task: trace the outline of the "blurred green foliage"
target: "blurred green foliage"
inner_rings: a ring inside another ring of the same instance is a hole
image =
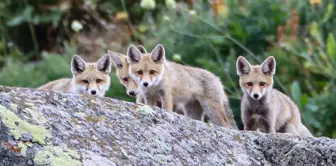
[[[66,53],[62,56],[57,55],[53,53],[42,53],[43,60],[38,62],[34,62],[25,64],[19,61],[15,61],[11,58],[7,58],[6,65],[2,70],[0,74],[0,84],[3,85],[13,86],[28,87],[37,87],[49,81],[65,77],[71,77],[70,64],[72,56],[74,55],[76,51],[74,47],[68,47]]]
[[[42,52],[42,61],[25,64],[18,61],[14,61],[9,57],[6,62],[6,66],[1,70],[0,77],[0,85],[14,86],[19,87],[29,87],[36,88],[52,80],[63,78],[71,78],[72,76],[70,69],[70,65],[72,57],[76,52],[76,46],[66,46],[66,52],[61,56],[54,53],[50,53]],[[125,88],[120,84],[118,79],[115,74],[115,70],[110,74],[111,78],[111,85],[110,89],[106,95],[117,99],[124,100],[133,101],[135,100],[125,95]]]
[[[126,23],[131,27],[132,33],[128,44],[143,44],[149,52],[158,42],[165,46],[168,59],[184,64],[205,68],[220,77],[230,98],[230,102],[239,126],[243,127],[240,120],[240,98],[242,94],[239,86],[235,63],[238,56],[242,55],[255,64],[262,62],[268,56],[275,56],[277,63],[275,87],[290,96],[300,108],[303,121],[316,136],[326,136],[336,138],[335,122],[336,98],[336,45],[335,38],[336,14],[333,10],[336,3],[331,0],[318,1],[276,0],[261,0],[257,1],[241,0],[227,0],[217,1],[222,3],[212,4],[207,0],[168,1],[156,1],[154,9],[141,5],[142,1],[76,0],[71,4],[59,3],[64,1],[44,1],[43,3],[53,7],[41,11],[41,2],[36,0],[24,1],[13,1],[5,0],[0,3],[6,10],[0,10],[0,27],[1,33],[0,64],[4,65],[1,69],[0,84],[4,85],[28,87],[37,87],[49,81],[64,77],[71,77],[70,66],[71,56],[77,52],[76,44],[70,39],[73,34],[69,23],[80,16],[75,15],[82,6],[88,5],[90,9],[98,18],[112,22],[109,18],[119,12],[127,11],[128,19]],[[61,44],[55,46],[63,48],[62,54],[49,52],[43,52],[46,48],[41,46],[45,41],[38,37],[40,32],[36,30],[50,26],[57,30],[57,34],[63,34],[60,39]],[[107,96],[124,100],[133,101],[135,100],[126,96],[125,89],[119,82],[113,71],[111,88]],[[85,24],[82,31],[90,31],[90,26]],[[147,0],[149,4],[155,0]]]

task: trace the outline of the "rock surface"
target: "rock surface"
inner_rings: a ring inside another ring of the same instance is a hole
[[[208,166],[227,165],[336,165],[336,141],[328,138],[304,138],[296,137],[286,134],[264,134],[253,132],[246,132],[227,129],[187,118],[183,116],[146,106],[116,100],[109,98],[100,98],[71,94],[67,94],[18,88],[0,87],[0,166],[42,165],[69,166],[83,165],[87,166],[96,165],[108,166],[121,165],[172,165],[176,166],[189,165],[204,165]]]

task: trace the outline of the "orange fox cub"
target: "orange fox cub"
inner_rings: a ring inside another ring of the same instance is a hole
[[[136,103],[144,103],[144,97],[140,94],[139,93],[138,87],[138,83],[132,79],[129,75],[129,65],[127,62],[127,56],[122,54],[121,54],[108,50],[108,53],[111,57],[113,63],[116,68],[116,74],[121,84],[123,84],[126,88],[127,93],[129,96],[136,97]],[[143,46],[139,45],[137,47],[142,54],[147,54],[147,52]],[[161,107],[161,102],[159,99],[156,106]],[[178,112],[181,113],[181,111]]]
[[[52,91],[56,91],[68,93],[72,92],[73,93],[78,93],[94,95],[101,96],[101,97],[105,95],[106,91],[108,91],[110,84],[110,78],[109,74],[111,70],[111,59],[109,55],[105,55],[99,59],[96,63],[86,63],[83,59],[76,55],[72,59],[71,66],[71,70],[73,75],[73,79],[61,79],[50,82],[38,88],[39,89],[43,89]]]
[[[228,100],[221,83],[218,77],[207,71],[202,69],[180,65],[166,60],[165,55],[165,50],[163,46],[159,44],[154,48],[150,54],[142,54],[136,47],[132,45],[128,48],[127,55],[127,60],[129,64],[129,75],[139,84],[139,92],[144,98],[145,104],[151,105],[155,105],[157,100],[161,100],[162,107],[169,111],[173,111],[173,105],[180,106],[181,104],[184,108],[184,115],[185,115],[194,119],[202,120],[203,116],[203,112],[207,115],[212,122],[220,126],[230,127],[227,118],[224,106],[224,104],[228,104]]]
[[[132,79],[129,75],[128,70],[129,72],[129,65],[127,62],[127,56],[119,53],[114,52],[110,50],[108,50],[108,54],[109,54],[115,67],[116,67],[116,74],[121,84],[122,84],[126,87],[127,93],[129,96],[136,97],[137,95],[137,103],[144,103],[144,102],[143,98],[139,95],[138,94],[138,87],[137,82]],[[141,52],[142,53],[147,53],[145,49],[140,45],[137,46],[137,47]]]
[[[289,97],[275,89],[273,89],[273,78],[276,68],[276,62],[274,57],[270,56],[260,65],[252,66],[243,56],[238,57],[236,65],[237,69],[237,73],[240,77],[239,81],[243,94],[241,102],[241,115],[244,126],[244,130],[259,130],[266,133],[283,132],[301,136],[312,136],[308,129],[301,123],[300,113],[298,108],[295,104]]]

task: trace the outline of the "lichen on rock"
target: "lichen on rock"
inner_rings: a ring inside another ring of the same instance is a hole
[[[149,106],[148,105],[144,105],[139,107],[137,109],[135,109],[141,113],[139,114],[145,115],[152,114],[153,113],[153,109]]]
[[[33,137],[33,142],[36,142],[40,144],[45,144],[45,139],[51,137],[51,135],[50,131],[46,129],[46,127],[31,124],[23,120],[14,113],[2,105],[0,105],[0,116],[4,125],[8,127],[15,138],[18,139],[25,133],[31,133]]]
[[[46,146],[43,150],[37,152],[35,155],[33,160],[36,165],[44,165],[59,166],[63,166],[67,165],[72,166],[80,166],[82,165],[80,161],[79,162],[80,156],[77,152],[75,152],[67,148],[63,148],[55,146],[55,147],[50,146]]]

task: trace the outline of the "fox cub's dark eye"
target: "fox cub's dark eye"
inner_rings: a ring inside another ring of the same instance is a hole
[[[150,74],[155,74],[156,71],[152,70],[150,70]]]
[[[87,84],[88,82],[89,84],[88,80],[82,80],[82,82]]]
[[[260,86],[265,86],[267,84],[264,82],[260,82]]]
[[[125,77],[124,76],[123,81],[127,82],[129,80],[127,79],[129,78]]]
[[[252,82],[248,82],[247,84],[248,86],[252,86],[254,84]]]
[[[136,72],[138,73],[136,74],[142,75],[143,74],[142,70],[140,70]]]
[[[103,81],[101,79],[97,79],[96,81],[97,83],[101,83]]]

